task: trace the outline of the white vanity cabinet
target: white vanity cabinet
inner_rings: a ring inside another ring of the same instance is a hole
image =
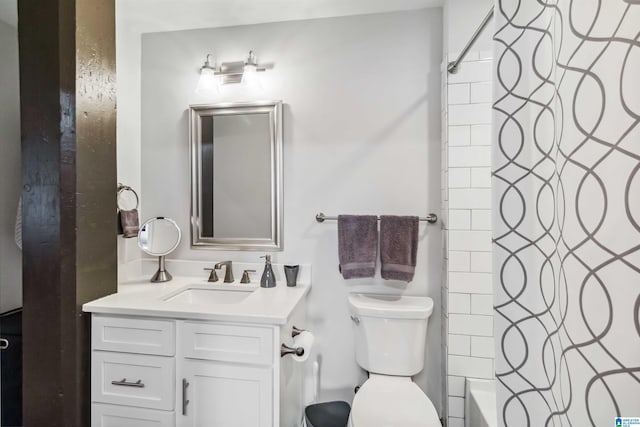
[[[92,360],[91,364],[92,398],[92,427],[298,427],[302,414],[302,389],[303,365],[292,360],[291,356],[280,357],[281,343],[291,344],[291,331],[293,326],[304,328],[304,309],[301,304],[293,312],[285,325],[258,324],[97,314],[92,315]]]

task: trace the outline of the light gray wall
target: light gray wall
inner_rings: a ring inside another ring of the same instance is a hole
[[[141,42],[140,29],[129,21],[132,14],[129,7],[132,0],[116,0],[116,62],[117,100],[117,182],[133,187],[141,199],[145,196],[141,192],[141,131],[140,127],[141,117],[141,58]],[[140,251],[135,238],[123,238],[119,236],[117,240],[118,244],[118,274],[119,280],[124,280],[133,271],[139,271],[142,252]],[[139,209],[141,219],[145,213]],[[152,12],[149,16],[154,17]]]
[[[444,37],[445,53],[459,53],[470,39],[472,35],[494,3],[494,0],[446,0],[444,6]],[[493,49],[494,21],[492,20],[488,26],[481,34],[471,50],[475,52],[485,51],[489,51]]]
[[[21,253],[14,241],[15,222],[21,184],[20,139],[19,71],[18,62],[18,40],[16,28],[0,21],[0,80],[0,146],[2,147],[0,157],[0,309],[0,313],[22,306],[22,260]]]
[[[189,229],[189,171],[187,110],[190,103],[259,99],[280,99],[284,101],[284,252],[273,253],[274,263],[311,263],[313,286],[308,301],[308,326],[316,335],[321,364],[321,398],[352,398],[354,387],[364,381],[364,373],[356,364],[347,303],[347,293],[360,291],[427,295],[434,299],[436,310],[430,319],[426,370],[415,380],[429,395],[438,409],[441,405],[440,309],[441,227],[421,225],[416,276],[409,285],[380,279],[344,281],[338,272],[337,231],[336,222],[315,223],[315,212],[422,215],[440,210],[440,65],[442,61],[442,14],[439,8],[406,12],[142,35],[142,207],[146,217],[163,215],[174,218],[186,234]],[[200,97],[194,93],[204,55],[213,51],[220,62],[243,59],[251,48],[257,52],[259,62],[273,63],[275,67],[262,76],[263,91],[228,87],[215,100]],[[192,250],[187,237],[172,256],[179,259],[254,261],[263,253]]]

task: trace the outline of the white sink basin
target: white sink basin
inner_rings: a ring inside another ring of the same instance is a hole
[[[249,285],[242,286],[238,285],[213,287],[212,285],[190,285],[186,287],[173,292],[162,298],[166,302],[197,305],[226,304],[236,304],[241,302],[249,296],[258,287]]]

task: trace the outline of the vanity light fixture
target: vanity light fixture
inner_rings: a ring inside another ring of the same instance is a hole
[[[218,83],[217,81],[215,59],[213,63],[211,62],[212,54],[207,54],[206,59],[204,64],[200,70],[200,77],[196,88],[196,92],[201,95],[210,95],[218,93]]]
[[[218,89],[218,85],[222,85],[240,83],[247,83],[255,78],[257,72],[262,72],[266,71],[266,66],[258,65],[255,53],[250,51],[246,61],[222,62],[218,68],[212,54],[208,54],[204,64],[200,69],[200,78],[196,90],[197,93],[204,95],[215,94]]]

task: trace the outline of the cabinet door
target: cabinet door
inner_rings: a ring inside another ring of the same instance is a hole
[[[183,376],[188,385],[183,386],[183,392],[177,410],[177,425],[181,427],[201,427],[205,426],[226,427],[273,427],[273,388],[272,371],[270,367],[266,367],[234,365],[230,363],[183,359]]]

